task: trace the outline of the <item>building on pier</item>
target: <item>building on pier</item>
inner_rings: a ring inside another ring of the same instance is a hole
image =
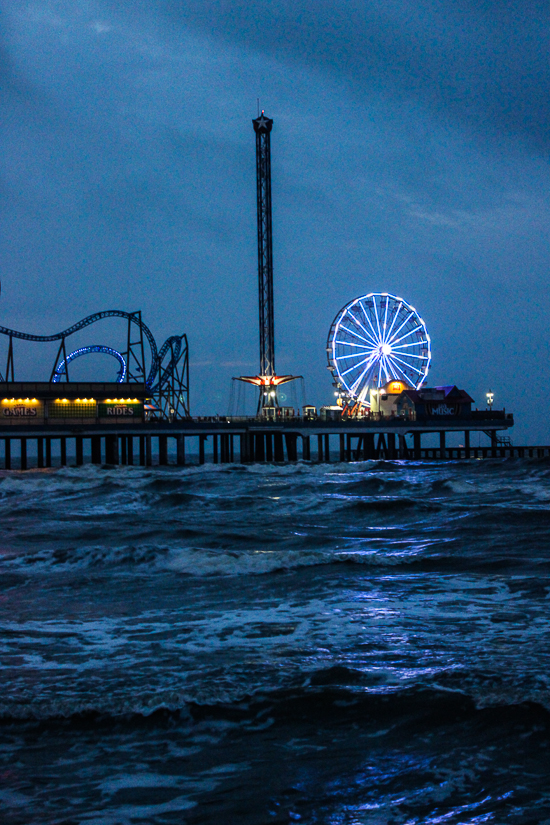
[[[425,387],[414,389],[403,381],[391,380],[379,389],[372,389],[370,393],[371,404],[370,409],[370,415],[381,418],[401,417],[409,419],[436,418],[466,418],[471,417],[473,399],[465,390],[461,390],[455,385],[442,386],[433,388]]]
[[[26,382],[11,382],[0,385],[0,421],[2,426],[74,424],[91,425],[98,423],[132,422],[137,424],[145,422],[145,402],[150,393],[143,384],[100,383],[95,382],[56,383]]]
[[[406,390],[411,390],[412,388],[409,384],[404,381],[398,380],[390,380],[383,386],[379,388],[372,388],[370,391],[370,413],[387,417],[397,414],[396,405],[397,398]]]
[[[458,389],[455,385],[432,388],[423,388],[419,390],[405,389],[397,396],[394,402],[396,415],[406,417],[425,417],[466,418],[471,417],[471,408],[473,400],[466,391]]]

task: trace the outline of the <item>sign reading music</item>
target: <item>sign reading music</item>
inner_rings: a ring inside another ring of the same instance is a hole
[[[428,404],[428,410],[429,414],[434,415],[450,416],[454,416],[458,415],[459,408],[458,405],[454,405],[450,406],[442,401],[441,403],[437,404]]]

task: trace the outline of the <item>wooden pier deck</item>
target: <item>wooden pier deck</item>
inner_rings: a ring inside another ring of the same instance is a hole
[[[219,418],[140,422],[80,423],[70,420],[61,423],[21,424],[17,426],[0,426],[0,467],[8,470],[84,464],[137,465],[145,466],[211,462],[215,463],[292,462],[301,460],[318,462],[376,460],[448,460],[498,458],[544,458],[550,456],[550,446],[515,446],[500,439],[497,433],[513,425],[512,415],[485,415],[481,418],[442,420],[405,420],[401,419],[328,421],[302,419],[274,422],[250,418]],[[483,446],[472,446],[471,433],[484,432],[487,443]],[[437,433],[437,446],[422,446],[423,435]],[[460,433],[461,446],[448,445],[447,438],[450,433]]]

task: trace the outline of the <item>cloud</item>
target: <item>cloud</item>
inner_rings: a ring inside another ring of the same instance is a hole
[[[547,57],[550,51],[550,5],[540,0],[503,0],[474,3],[469,0],[417,0],[413,3],[408,0],[347,0],[291,0],[221,0],[204,4],[203,0],[163,0],[155,5],[159,16],[165,15],[172,22],[226,42],[237,42],[248,49],[272,54],[297,64],[305,64],[347,80],[353,93],[364,102],[374,95],[387,95],[415,100],[443,118],[456,119],[479,134],[494,138],[502,134],[521,139],[532,149],[546,154],[550,148],[550,69]]]
[[[90,26],[96,33],[101,34],[110,32],[112,30],[112,26],[106,23],[99,21],[94,21]]]

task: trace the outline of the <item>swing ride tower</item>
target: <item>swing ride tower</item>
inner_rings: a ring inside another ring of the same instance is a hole
[[[265,407],[278,408],[277,387],[294,379],[298,376],[284,375],[278,376],[275,371],[274,313],[273,286],[272,217],[271,182],[271,151],[270,136],[274,120],[266,117],[263,110],[261,114],[252,121],[256,139],[257,223],[258,264],[260,370],[257,376],[240,376],[238,380],[258,386],[260,392],[258,404],[258,414]]]

